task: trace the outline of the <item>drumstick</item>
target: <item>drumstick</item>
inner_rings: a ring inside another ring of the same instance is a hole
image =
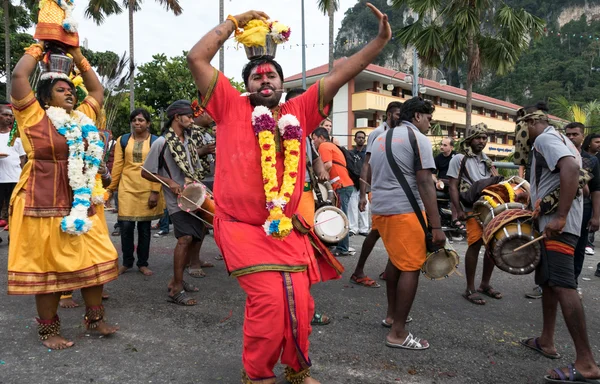
[[[312,226],[312,228],[317,227],[315,226],[320,225],[332,220],[339,219],[342,217],[340,216],[335,216],[337,217],[333,217],[323,221],[317,223]]]
[[[361,178],[359,178],[359,181],[363,183],[369,187],[370,189],[371,187],[371,186],[368,182]]]
[[[517,248],[516,248],[512,251],[515,252],[519,251],[524,248],[542,240],[546,238],[545,234],[542,235],[527,243],[522,245]]]
[[[189,202],[194,205],[199,209],[213,216],[215,215],[213,213],[198,206],[197,203],[186,197],[187,196],[179,195],[183,198]],[[165,186],[170,189],[170,186],[162,180],[152,173],[150,172],[142,166],[141,169],[145,171],[150,174],[153,178]],[[211,226],[213,225],[209,223],[202,219],[196,215],[188,211],[191,215],[197,218],[207,224]]]

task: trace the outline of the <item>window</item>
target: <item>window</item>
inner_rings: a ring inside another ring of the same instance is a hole
[[[449,99],[441,98],[440,101],[441,106],[444,107],[451,108],[452,104],[452,103]]]
[[[463,111],[466,109],[466,105],[465,103],[457,102],[456,105],[457,105],[457,109]]]

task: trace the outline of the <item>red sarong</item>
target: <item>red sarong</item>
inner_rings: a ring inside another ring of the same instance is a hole
[[[297,272],[293,273],[268,271],[238,277],[238,282],[247,295],[243,331],[244,335],[242,360],[247,376],[254,382],[274,378],[273,368],[281,356],[281,363],[286,365],[298,372],[311,366],[308,354],[311,327],[310,323],[314,313],[314,302],[309,290],[310,286],[307,272]]]

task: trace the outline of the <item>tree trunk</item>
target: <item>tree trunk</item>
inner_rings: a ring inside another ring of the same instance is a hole
[[[6,92],[6,100],[10,100],[11,90],[11,60],[10,37],[10,23],[9,10],[10,0],[4,0],[3,8],[4,16],[4,28],[5,50],[5,60]]]
[[[224,50],[226,49],[222,45],[219,51],[219,71],[224,72]],[[224,21],[224,0],[219,0],[219,24],[222,24]]]
[[[472,90],[473,84],[472,71],[474,63],[474,39],[472,34],[468,35],[467,48],[467,64],[466,89],[467,94],[466,97],[466,110],[465,135],[471,126],[472,108]]]
[[[334,7],[334,1],[330,1],[330,6],[328,10],[329,22],[329,71],[333,70],[334,56],[334,12],[335,14]]]
[[[135,76],[135,72],[134,49],[134,33],[133,16],[134,12],[135,0],[129,0],[129,9],[128,7],[129,15],[129,44],[130,58],[129,62],[130,72],[130,93],[129,97],[130,101],[130,114],[135,108],[134,84]]]

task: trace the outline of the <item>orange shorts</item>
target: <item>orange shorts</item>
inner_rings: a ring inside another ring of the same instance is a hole
[[[469,218],[466,223],[467,240],[468,246],[473,244],[482,239],[483,233],[483,229],[479,221],[475,218]],[[467,213],[468,216],[472,213]]]
[[[306,191],[302,193],[300,202],[297,209],[298,213],[303,217],[307,224],[311,226],[314,225],[315,205],[314,196],[312,190]]]
[[[414,213],[406,213],[408,214],[386,215],[372,215],[372,229],[379,231],[390,260],[395,267],[402,271],[415,271],[420,270],[426,259],[427,253],[425,239],[425,235],[417,217]]]

